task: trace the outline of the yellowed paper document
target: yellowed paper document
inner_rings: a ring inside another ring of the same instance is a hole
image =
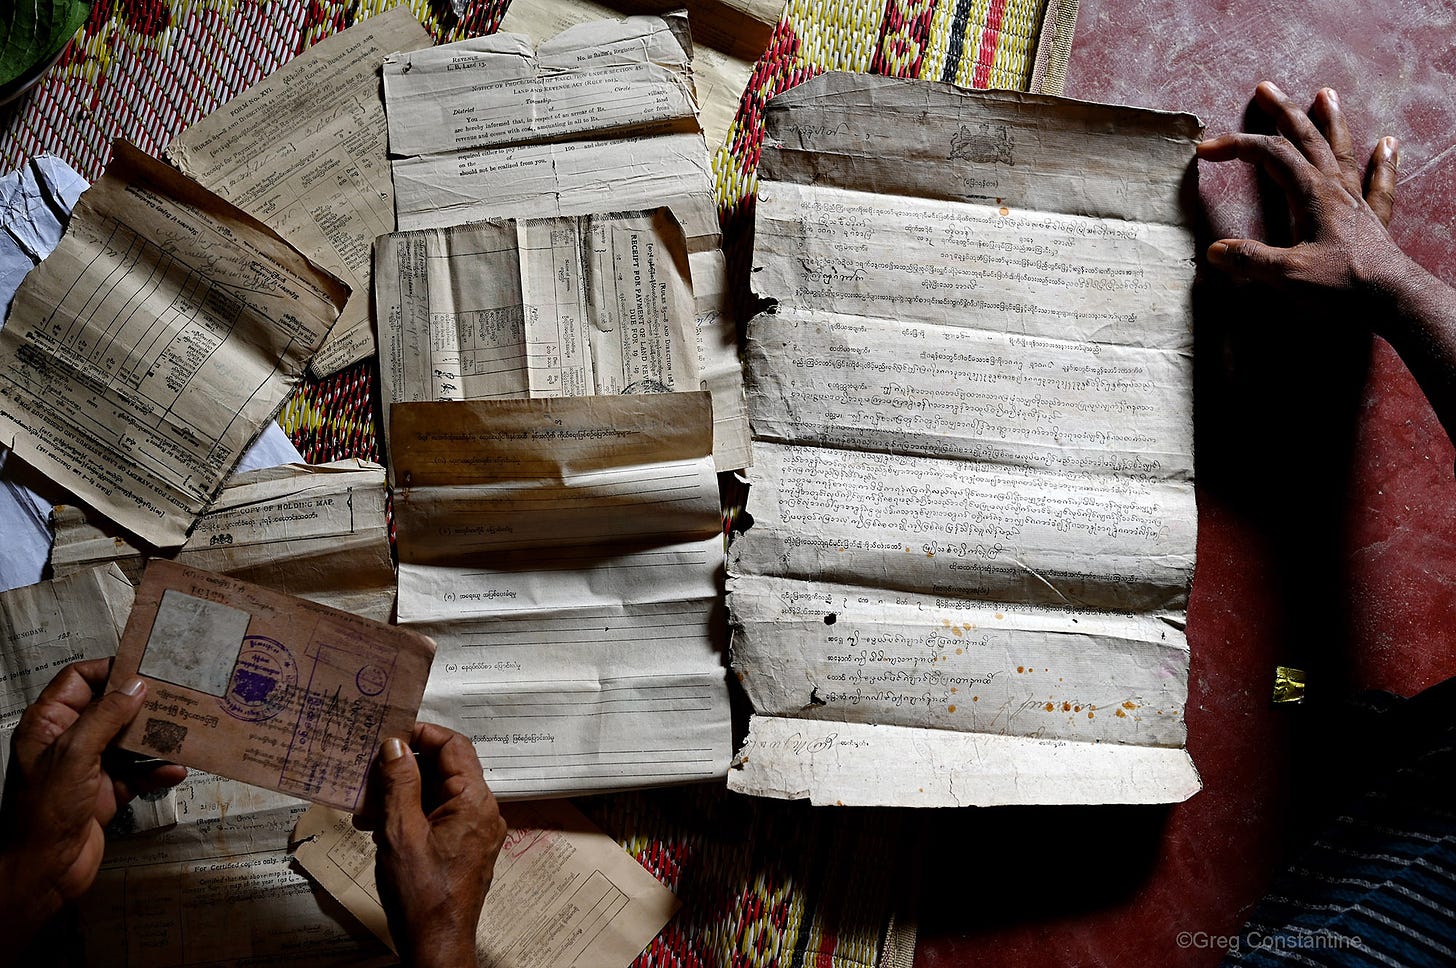
[[[496,795],[506,798],[580,793],[704,780],[723,775],[729,754],[730,723],[722,651],[725,631],[718,605],[723,558],[716,477],[710,455],[709,398],[701,393],[396,404],[391,431],[400,570],[398,621],[435,639],[439,650],[420,717],[447,725],[472,739]]]
[[[756,217],[755,285],[778,305],[749,324],[747,376],[757,459],[749,507],[754,523],[731,548],[729,592],[736,670],[757,712],[729,785],[743,792],[853,804],[918,805],[1181,801],[1200,787],[1184,747],[1189,647],[1183,633],[1196,540],[1192,447],[1192,230],[1178,200],[1200,129],[1193,117],[889,79],[827,74],[771,102]]]
[[[385,512],[384,468],[364,461],[348,460],[319,465],[280,465],[233,476],[175,557],[182,564],[224,574],[380,622],[391,620],[396,584]],[[50,564],[57,577],[114,560],[133,583],[139,581],[147,557],[103,520],[93,520],[83,509],[70,505],[55,508],[51,515],[55,535]]]
[[[564,801],[504,805],[502,811],[510,827],[476,931],[477,957],[481,968],[627,968],[680,906],[675,896],[581,813]],[[306,872],[384,942],[392,944],[374,878],[376,849],[369,835],[356,830],[347,814],[314,807],[298,823],[296,859]]]
[[[588,23],[566,31],[535,48],[523,34],[499,34],[387,58],[384,77],[398,227],[402,232],[492,219],[560,217],[669,206],[685,234],[695,297],[698,376],[714,400],[714,455],[720,471],[746,466],[751,461],[738,350],[738,327],[727,303],[724,261],[708,156],[696,115],[683,18],[675,15]]]
[[[114,564],[0,593],[0,779],[10,758],[10,738],[26,708],[38,698],[42,690],[65,666],[75,661],[113,656],[133,600],[133,588]]]
[[[22,283],[0,335],[0,440],[25,461],[127,530],[158,546],[179,546],[247,448],[281,406],[336,320],[348,289],[256,220],[124,142],[117,142],[112,162],[100,180],[82,195],[60,244]]]
[[[630,14],[666,14],[685,7],[688,11],[693,45],[692,58],[693,83],[700,106],[702,125],[710,150],[723,145],[736,114],[755,61],[764,53],[783,9],[783,0],[755,0],[743,2],[716,0],[609,0],[605,5],[589,0],[522,0],[509,6],[500,26],[500,31],[527,34],[537,45],[567,28],[594,21],[623,17]]]
[[[326,375],[375,353],[369,314],[370,245],[375,237],[394,228],[392,185],[386,151],[385,115],[380,92],[380,68],[386,54],[428,47],[432,40],[407,5],[398,6],[319,42],[179,135],[166,149],[167,158],[193,178],[275,228],[307,256],[346,282],[352,291],[336,329],[310,365],[315,374]]]
[[[309,804],[260,788],[194,771],[175,791],[177,826],[164,831],[131,836],[109,835],[101,873],[80,903],[80,936],[86,963],[142,968],[166,965],[181,968],[378,968],[399,963],[397,957],[294,866],[289,836]]]
[[[396,233],[380,239],[376,245],[375,302],[381,340],[381,393],[386,419],[395,401],[469,400],[694,391],[698,385],[693,299],[684,236],[669,209],[649,212],[488,222]]]

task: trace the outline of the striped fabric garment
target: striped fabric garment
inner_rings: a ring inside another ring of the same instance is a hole
[[[1407,701],[1383,695],[1382,709],[1361,717],[1359,742],[1379,765],[1356,797],[1331,820],[1258,905],[1230,949],[1225,966],[1456,966],[1456,768],[1456,680],[1449,680]],[[1340,769],[1344,743],[1334,743],[1331,764]]]

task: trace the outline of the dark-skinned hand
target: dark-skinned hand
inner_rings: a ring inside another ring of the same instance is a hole
[[[412,968],[476,968],[475,933],[496,860],[505,838],[506,825],[485,780],[474,748],[464,736],[439,725],[417,724],[411,742],[414,756],[399,739],[386,740],[376,761],[369,798],[376,817],[358,816],[354,823],[361,829],[373,829],[377,847],[376,880],[391,932],[403,962]]]
[[[1386,230],[1394,204],[1399,145],[1393,137],[1380,139],[1362,170],[1337,94],[1329,87],[1320,91],[1308,115],[1271,83],[1263,82],[1255,90],[1254,103],[1272,118],[1279,134],[1229,133],[1204,141],[1196,147],[1199,159],[1217,162],[1239,160],[1259,166],[1285,193],[1289,202],[1295,245],[1280,248],[1253,239],[1224,239],[1213,243],[1206,252],[1210,263],[1236,276],[1281,286],[1360,295],[1384,295],[1408,269],[1408,261]]]
[[[139,678],[98,699],[109,675],[109,658],[73,663],[62,670],[24,713],[13,736],[0,815],[0,911],[22,932],[20,941],[8,934],[0,959],[2,965],[22,948],[27,937],[91,886],[97,875],[104,850],[104,828],[134,795],[174,785],[187,776],[184,767],[168,765],[134,769],[114,766],[102,758],[111,742],[137,716],[145,697],[145,685]]]
[[[1456,292],[1401,251],[1386,229],[1393,211],[1400,147],[1392,136],[1379,140],[1363,171],[1336,93],[1329,87],[1320,91],[1307,115],[1270,82],[1263,82],[1255,90],[1254,103],[1274,120],[1278,135],[1225,134],[1200,143],[1197,157],[1214,163],[1237,159],[1260,167],[1285,193],[1291,214],[1293,245],[1284,248],[1249,239],[1222,239],[1208,247],[1208,261],[1237,279],[1259,281],[1309,300],[1310,317],[1320,320],[1352,319],[1386,339],[1394,347],[1420,385],[1448,433],[1456,440]]]

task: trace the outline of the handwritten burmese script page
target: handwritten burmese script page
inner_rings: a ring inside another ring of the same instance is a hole
[[[476,930],[477,960],[481,968],[627,968],[679,908],[677,898],[611,839],[566,801],[504,804],[502,811],[509,828]],[[301,819],[294,838],[301,842],[295,855],[302,868],[384,942],[393,945],[374,877],[376,848],[369,834],[355,830],[349,815],[315,806]]]
[[[756,523],[731,547],[729,588],[735,667],[758,713],[729,785],[739,791],[825,802],[900,805],[1180,801],[1200,787],[1183,742],[1189,652],[1183,631],[1195,549],[1191,374],[1192,233],[1179,201],[1200,129],[1194,117],[883,78],[827,74],[771,102],[756,217],[756,285],[778,305],[749,324],[748,376],[757,468],[749,508]]]
[[[394,228],[393,193],[387,156],[384,107],[380,96],[380,69],[385,55],[429,46],[432,41],[407,4],[368,19],[319,42],[180,134],[166,149],[166,157],[192,178],[274,227],[307,256],[346,282],[352,291],[336,329],[310,365],[314,372],[324,376],[375,353],[369,314],[370,247],[374,238]]]
[[[421,708],[424,718],[450,726],[472,738],[496,795],[507,798],[611,790],[722,777],[732,750],[719,610],[723,553],[708,394],[688,393],[396,405],[390,425],[399,557],[399,622],[435,638],[440,652]]]
[[[60,245],[21,283],[0,336],[0,439],[27,462],[121,526],[158,546],[179,546],[252,440],[274,416],[334,324],[348,290],[262,224],[131,146],[119,141],[104,176],[80,198]]]
[[[220,573],[384,623],[392,617],[396,585],[385,511],[384,468],[368,462],[349,460],[319,465],[281,465],[233,475],[174,559],[192,567]],[[55,538],[49,562],[56,577],[114,560],[132,582],[140,581],[146,557],[104,520],[96,520],[76,506],[61,506],[51,513]]]
[[[686,238],[695,301],[698,378],[713,394],[715,459],[723,471],[748,465],[750,456],[738,347],[738,326],[727,305],[725,268],[708,155],[696,115],[684,17],[673,15],[591,23],[569,29],[535,49],[526,36],[498,34],[386,58],[384,80],[398,228],[404,231],[492,219],[557,217],[669,206]]]
[[[152,560],[145,573],[112,670],[110,686],[117,687],[136,674],[151,681],[144,709],[118,740],[121,747],[354,812],[362,808],[365,778],[384,738],[410,736],[432,657],[432,644],[423,636],[222,576],[162,560]]]
[[[692,40],[692,81],[701,110],[702,125],[709,148],[721,148],[734,121],[755,61],[765,52],[784,5],[782,0],[609,0],[606,6],[590,0],[540,0],[532,3],[511,4],[501,22],[500,31],[527,34],[538,44],[571,26],[633,14],[665,14],[683,8],[688,9]]]
[[[376,247],[375,302],[381,341],[381,392],[386,418],[394,401],[501,399],[697,390],[698,376],[693,300],[685,238],[669,208],[647,212],[486,222],[396,233],[380,239]]]

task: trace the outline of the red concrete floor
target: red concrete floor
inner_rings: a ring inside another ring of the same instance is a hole
[[[1232,935],[1330,798],[1322,787],[1345,772],[1340,747],[1330,740],[1340,698],[1364,687],[1410,694],[1456,673],[1456,498],[1452,445],[1397,356],[1341,309],[1296,304],[1253,290],[1234,290],[1203,268],[1196,296],[1196,434],[1200,535],[1188,628],[1192,661],[1187,743],[1206,785],[1201,794],[1175,807],[938,811],[927,818],[931,848],[917,966],[1202,966],[1220,961],[1222,945],[1179,943],[1180,932]],[[1243,127],[1253,85],[1266,78],[1307,102],[1322,85],[1334,86],[1362,146],[1391,133],[1403,142],[1394,234],[1410,254],[1442,277],[1456,282],[1456,9],[1446,0],[1369,4],[1338,0],[1083,0],[1065,93],[1069,96],[1196,113],[1211,134]],[[1201,166],[1201,241],[1239,235],[1283,229],[1283,202],[1266,209],[1254,177],[1237,166]],[[1303,709],[1269,707],[1272,667],[1281,662],[1307,667],[1314,696]]]

